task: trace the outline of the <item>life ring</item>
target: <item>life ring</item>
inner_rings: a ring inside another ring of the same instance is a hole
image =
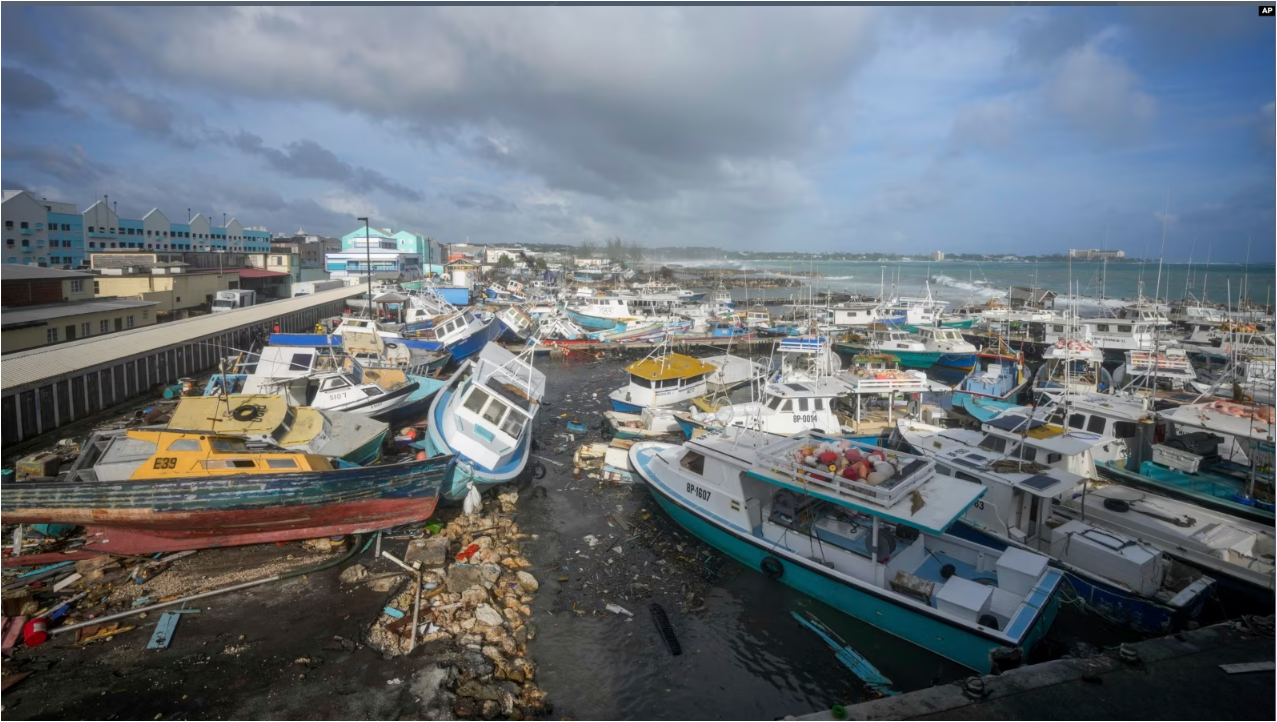
[[[245,404],[238,407],[231,412],[232,418],[237,421],[244,422],[252,421],[256,418],[264,411],[264,407],[252,404]]]
[[[772,556],[768,556],[763,558],[760,564],[760,569],[764,575],[773,580],[782,578],[784,571],[784,567],[780,560]]]
[[[398,349],[400,344],[392,342],[385,342],[385,348],[390,349]]]
[[[547,468],[544,463],[537,462],[533,468],[532,473],[533,478],[539,480],[545,477],[547,473]]]

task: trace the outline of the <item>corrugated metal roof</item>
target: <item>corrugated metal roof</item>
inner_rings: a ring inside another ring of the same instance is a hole
[[[157,302],[133,299],[109,298],[18,307],[5,307],[0,327],[5,329],[46,319],[62,319],[67,317],[118,310],[123,310],[157,306]]]
[[[263,322],[279,316],[333,301],[349,298],[363,292],[362,287],[343,287],[305,296],[267,303],[233,311],[217,313],[45,347],[4,355],[3,360],[2,389],[6,390],[75,372],[81,369],[195,340],[239,326]]]
[[[30,265],[5,263],[0,265],[0,280],[8,281],[15,280],[38,280],[59,278],[76,279],[91,278],[92,274],[51,268],[44,268]]]

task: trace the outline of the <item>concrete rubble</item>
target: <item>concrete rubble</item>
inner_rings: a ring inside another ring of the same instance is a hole
[[[385,656],[418,655],[438,668],[435,696],[450,703],[452,714],[461,719],[530,719],[543,717],[551,711],[544,692],[535,683],[536,666],[527,658],[527,643],[535,638],[538,630],[531,622],[531,605],[540,582],[525,569],[533,566],[520,552],[520,541],[526,537],[510,517],[519,496],[516,490],[503,490],[485,502],[480,513],[470,516],[459,514],[450,520],[435,537],[414,541],[406,558],[420,565],[422,603],[415,631],[412,626],[416,579],[404,571],[386,604],[402,616],[382,612],[369,628],[366,643]],[[456,561],[470,547],[478,548],[466,561]],[[352,572],[352,583],[363,578]]]

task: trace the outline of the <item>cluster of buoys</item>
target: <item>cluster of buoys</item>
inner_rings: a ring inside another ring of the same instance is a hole
[[[1248,406],[1223,400],[1216,400],[1207,407],[1219,414],[1239,418],[1247,418],[1257,421],[1273,424],[1275,419],[1274,407],[1268,406]]]
[[[1254,333],[1258,330],[1254,325],[1248,324],[1237,324],[1228,322],[1224,322],[1220,327],[1220,330],[1227,331],[1231,331],[1245,333]]]
[[[865,453],[846,440],[837,442],[823,442],[817,445],[800,447],[793,452],[795,461],[807,467],[829,473],[851,481],[863,481],[872,485],[877,485],[891,478],[897,471],[896,465],[889,461],[886,452],[878,449]],[[812,474],[813,477],[827,482],[830,478],[820,474]]]
[[[1072,352],[1089,352],[1093,350],[1093,346],[1091,343],[1074,339],[1060,339],[1054,344],[1054,348],[1058,350],[1068,350]]]

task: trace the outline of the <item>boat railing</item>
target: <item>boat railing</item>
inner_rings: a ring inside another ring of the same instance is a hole
[[[888,376],[884,374],[860,375],[848,370],[842,375],[842,379],[854,393],[863,394],[882,392],[923,392],[930,389],[929,385],[924,381],[911,376]]]

